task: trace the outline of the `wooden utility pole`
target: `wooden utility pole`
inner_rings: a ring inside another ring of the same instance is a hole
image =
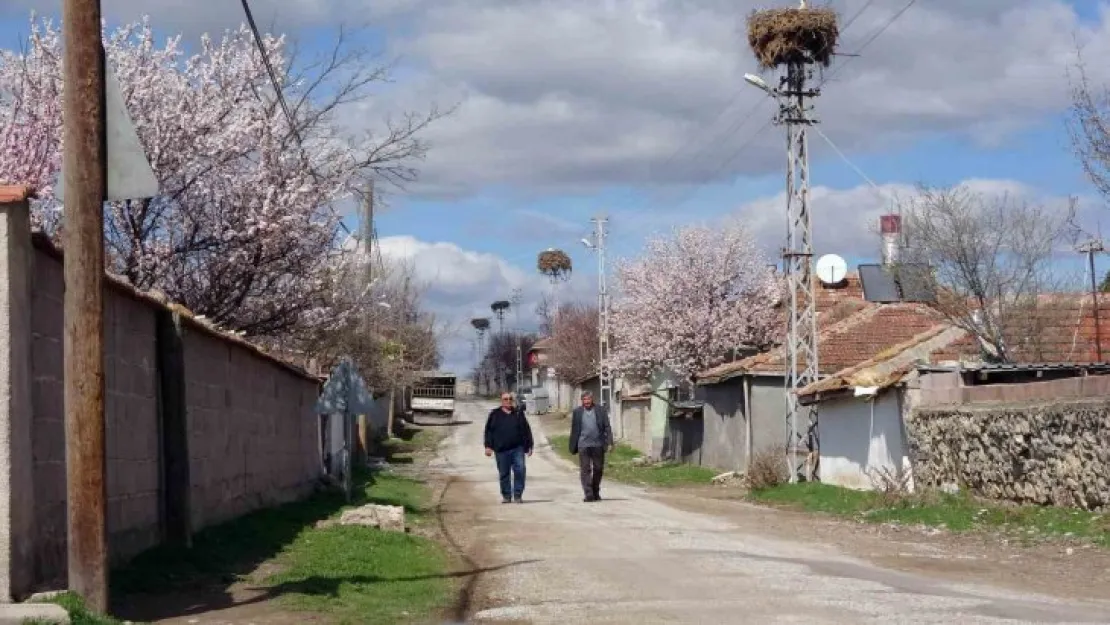
[[[363,205],[363,213],[360,220],[360,235],[365,264],[365,276],[366,282],[363,288],[367,290],[367,295],[374,280],[373,267],[374,209],[374,183],[372,179],[368,184],[365,199]],[[358,417],[358,443],[359,453],[358,458],[360,462],[364,461],[369,457],[368,416],[361,413]],[[364,331],[370,333],[372,338],[376,328],[372,321],[372,308],[364,305],[364,317],[366,321]]]
[[[64,390],[68,515],[68,588],[82,596],[90,609],[103,613],[108,609],[106,518],[106,485],[103,346],[104,340],[102,287],[104,271],[103,203],[107,195],[105,81],[104,55],[101,38],[100,0],[63,0],[64,143],[64,222],[63,226],[65,291],[64,298]]]

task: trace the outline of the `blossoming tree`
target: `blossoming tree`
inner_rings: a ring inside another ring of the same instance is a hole
[[[614,303],[610,321],[613,334],[613,357],[618,370],[636,377],[642,377],[661,367],[666,367],[687,379],[699,372],[726,361],[739,351],[769,347],[776,339],[781,323],[778,307],[782,291],[766,259],[745,227],[736,219],[719,226],[692,226],[676,229],[671,236],[651,239],[640,258],[619,262],[616,272],[618,298]]]
[[[251,336],[273,336],[335,319],[326,293],[339,223],[337,206],[372,177],[401,185],[416,179],[415,165],[427,151],[420,133],[442,115],[436,108],[386,123],[382,133],[356,135],[344,129],[343,118],[369,97],[371,89],[390,78],[388,68],[372,63],[340,34],[333,50],[318,61],[301,62],[283,37],[265,36],[263,43],[291,112],[292,124],[284,113],[251,32],[242,26],[216,40],[204,36],[193,54],[187,54],[176,36],[159,45],[150,24],[145,20],[104,33],[106,59],[120,81],[127,106],[160,185],[160,196],[145,200],[110,203],[105,212],[106,255],[110,270],[142,289],[157,290],[218,325]],[[64,209],[53,198],[61,160],[61,41],[57,25],[33,19],[25,51],[0,51],[0,183],[33,184],[42,196],[33,216],[36,226],[54,234],[64,223]]]

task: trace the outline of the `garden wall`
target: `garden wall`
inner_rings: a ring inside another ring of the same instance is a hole
[[[321,472],[318,420],[313,413],[321,381],[233,336],[224,334],[113,278],[105,286],[105,397],[108,540],[111,560],[118,563],[166,540],[184,542],[195,531],[256,509],[303,497],[311,492]],[[0,603],[36,589],[66,587],[66,459],[63,395],[63,300],[65,288],[61,253],[44,237],[32,237],[26,217],[27,202],[0,194],[0,473]]]
[[[989,498],[1025,503],[1105,509],[1110,503],[1110,400],[1103,398],[1015,404],[992,404],[922,407],[909,412],[906,425],[915,479],[918,484],[938,487],[953,483]]]

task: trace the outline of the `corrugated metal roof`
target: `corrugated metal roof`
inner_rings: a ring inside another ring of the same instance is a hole
[[[820,401],[822,394],[837,393],[859,387],[882,389],[898,384],[917,368],[917,364],[938,349],[959,339],[964,335],[964,331],[952,326],[938,325],[904,342],[893,346],[865,361],[840,371],[824,379],[809,385],[798,391],[799,399],[804,403]]]
[[[1074,362],[1072,363],[971,363],[954,365],[934,364],[924,364],[917,367],[918,371],[941,372],[964,371],[974,372],[983,371],[1010,371],[1014,372],[1064,370],[1103,370],[1110,371],[1110,362],[1092,362],[1086,363]]]

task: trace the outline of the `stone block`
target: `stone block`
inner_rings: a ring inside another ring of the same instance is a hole
[[[18,604],[0,604],[0,625],[23,625],[28,622],[33,622],[38,624],[63,625],[71,622],[68,614],[65,609],[55,604],[41,603],[20,603]]]
[[[403,507],[372,504],[368,504],[363,506],[343,512],[338,522],[341,525],[355,525],[372,527],[386,531],[405,532],[405,516]]]

